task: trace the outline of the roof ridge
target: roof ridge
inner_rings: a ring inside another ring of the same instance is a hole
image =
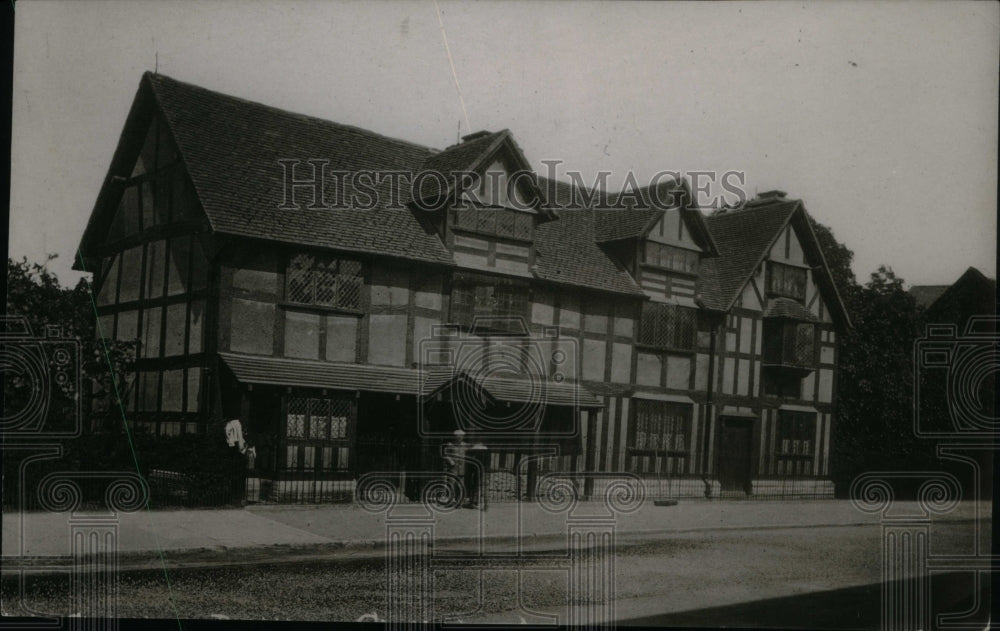
[[[157,87],[156,83],[164,80],[187,88],[203,91],[219,97],[266,109],[274,112],[308,121],[317,122],[338,127],[344,130],[371,137],[372,136],[385,140],[405,145],[425,151],[432,155],[442,150],[396,137],[389,136],[354,125],[339,122],[329,119],[290,110],[242,97],[226,93],[199,85],[177,79],[161,73],[156,73],[146,70],[143,75],[143,79],[148,80],[155,93]]]

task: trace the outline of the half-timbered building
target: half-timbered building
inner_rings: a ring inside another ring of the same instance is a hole
[[[432,467],[442,439],[460,427],[488,446],[491,487],[529,498],[536,491],[532,477],[544,471],[634,472],[649,481],[652,492],[667,495],[832,495],[829,454],[835,399],[838,336],[849,324],[802,203],[776,191],[709,217],[692,205],[683,180],[644,190],[624,208],[612,208],[605,194],[584,201],[568,183],[517,176],[531,168],[509,131],[479,133],[440,151],[344,125],[287,112],[148,73],[144,74],[80,246],[78,268],[92,273],[101,335],[140,343],[134,374],[120,389],[129,426],[163,436],[197,432],[221,441],[220,422],[239,417],[258,453],[254,474],[260,499],[279,498],[301,479],[350,497],[358,477],[372,471],[411,473]],[[404,178],[369,181],[344,174],[476,172],[475,190]],[[650,204],[649,193],[675,192],[673,205]]]

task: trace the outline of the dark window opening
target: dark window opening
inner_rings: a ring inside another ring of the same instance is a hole
[[[686,404],[637,399],[633,401],[632,420],[628,437],[628,456],[639,457],[642,463],[636,462],[634,467],[645,471],[647,466],[656,466],[660,473],[681,473],[685,471],[690,449],[692,406]],[[648,456],[652,459],[660,459],[657,466],[643,458]]]
[[[693,274],[698,273],[699,253],[695,251],[663,244],[650,241],[646,241],[643,255],[643,263],[669,270]]]
[[[454,281],[451,294],[451,322],[467,328],[476,322],[478,328],[485,323],[488,328],[501,332],[520,333],[528,320],[530,304],[530,294],[528,285],[502,279],[476,278],[467,278]]]
[[[292,396],[287,399],[287,407],[285,431],[286,445],[285,468],[299,470],[346,471],[350,469],[350,438],[356,415],[355,400],[347,396],[319,398]]]
[[[776,442],[777,473],[787,475],[812,475],[815,452],[816,413],[785,410],[780,410],[778,420]]]
[[[815,324],[783,320],[765,319],[763,333],[763,359],[765,365],[777,365],[804,368],[811,368],[815,366]]]
[[[697,334],[697,310],[676,305],[648,302],[643,304],[638,343],[651,347],[690,351],[695,349]]]

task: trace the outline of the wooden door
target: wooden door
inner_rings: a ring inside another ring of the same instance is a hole
[[[721,442],[719,457],[719,481],[723,492],[751,493],[751,465],[752,419],[740,419],[722,418]]]

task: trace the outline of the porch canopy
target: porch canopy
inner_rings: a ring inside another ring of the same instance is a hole
[[[571,382],[542,381],[492,376],[478,378],[465,372],[445,368],[421,369],[243,355],[230,353],[218,353],[221,359],[240,383],[290,387],[319,388],[412,395],[430,398],[447,395],[452,389],[473,387],[484,396],[497,402],[528,403],[538,402],[548,405],[593,408],[604,407],[594,395],[581,385]]]

